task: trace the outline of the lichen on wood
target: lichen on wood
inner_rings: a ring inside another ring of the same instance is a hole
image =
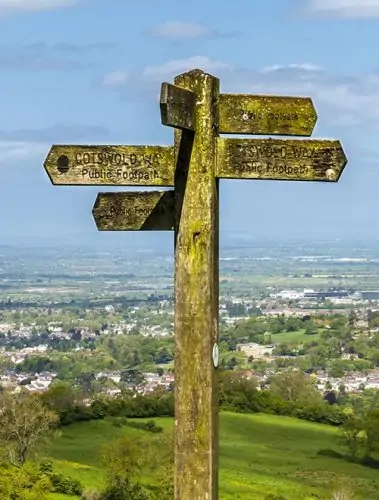
[[[219,259],[218,196],[218,181],[215,177],[214,169],[217,128],[217,105],[219,80],[197,69],[176,78],[174,83],[196,93],[195,123],[196,132],[192,136],[188,131],[176,132],[177,166],[175,181],[177,219],[175,239],[175,449],[175,500],[218,500],[218,399],[216,370],[212,360],[213,345],[218,342]]]
[[[337,182],[347,162],[346,157],[340,142],[336,140],[284,139],[239,139],[217,138],[217,161],[216,176],[220,178],[310,181]]]
[[[131,186],[135,185],[154,186],[164,186],[171,187],[174,183],[174,150],[172,146],[139,145],[135,146],[121,145],[53,145],[45,161],[44,166],[46,171],[54,185],[98,185]]]
[[[98,230],[103,231],[120,231],[143,230],[174,230],[174,205],[175,197],[173,189],[168,191],[121,192],[99,193],[95,202],[92,213]]]
[[[220,94],[219,99],[219,111],[220,117],[219,132],[230,134],[275,135],[283,135],[310,136],[315,126],[317,119],[317,115],[311,99],[306,97],[268,96],[263,95],[241,94]]]

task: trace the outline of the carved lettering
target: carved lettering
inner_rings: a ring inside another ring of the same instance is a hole
[[[309,172],[310,167],[309,167],[305,165],[294,166],[283,164],[268,164],[266,169],[266,173],[269,174],[276,174],[283,175],[281,174],[292,175],[307,175]]]
[[[261,112],[256,112],[244,111],[242,117],[243,120],[253,120],[260,121],[265,120],[288,121],[295,121],[299,120],[299,115],[296,113],[277,113],[269,112],[265,113]]]
[[[112,171],[102,170],[96,170],[94,169],[90,170],[86,169],[82,169],[82,177],[87,177],[91,179],[112,179],[113,177],[113,173]]]
[[[342,170],[347,161],[339,141],[325,140],[298,140],[276,139],[226,139],[218,138],[217,161],[217,178],[240,178],[286,180],[326,180],[333,181],[338,180],[338,169]]]
[[[112,170],[100,169],[96,168],[83,168],[81,173],[83,178],[92,179],[117,180],[140,181],[144,180],[149,181],[160,178],[158,170],[137,170],[135,169],[131,170],[117,169],[116,171]]]
[[[158,165],[160,161],[165,157],[157,153],[148,155],[140,154],[139,155],[132,153],[118,153],[101,151],[99,152],[79,152],[75,154],[75,160],[78,165],[86,165],[115,166],[133,166],[135,165],[149,167],[154,167],[154,165]]]
[[[78,165],[84,165],[87,167],[82,169],[82,178],[93,179],[135,181],[151,181],[160,177],[158,172],[154,167],[158,168],[163,155],[157,154],[150,154],[118,153],[101,151],[99,152],[80,152],[76,153],[75,158]],[[98,168],[103,166],[108,168],[115,167],[123,167],[115,169]]]
[[[150,180],[159,178],[159,174],[156,170],[152,171],[143,171],[139,170],[129,171],[118,169],[116,173],[118,179],[123,178],[121,179],[136,180],[140,181],[143,180]]]
[[[286,158],[291,159],[308,159],[313,158],[316,150],[308,147],[264,145],[260,146],[255,145],[237,144],[229,145],[228,152],[231,158],[235,158],[238,160],[244,158],[255,158],[282,159]],[[325,150],[325,154],[330,154],[329,150]]]
[[[272,96],[241,94],[219,94],[219,134],[226,134],[271,135],[302,136],[310,136],[317,120],[317,115],[311,99],[309,98],[282,96]]]
[[[295,158],[312,158],[315,150],[303,147],[298,147],[293,146],[293,154]]]
[[[228,151],[230,158],[234,163],[236,170],[241,173],[267,175],[301,175],[305,176],[309,175],[312,167],[305,164],[299,165],[297,161],[311,159],[314,156],[315,150],[308,147],[296,147],[292,145],[288,146],[284,145],[282,146],[262,144],[262,146],[256,145],[249,145],[236,143],[228,147]],[[288,163],[292,158],[297,160],[295,166]],[[286,160],[285,164],[282,160]]]
[[[282,163],[270,163],[248,162],[235,163],[235,168],[238,172],[242,173],[257,174],[275,174],[298,175],[308,175],[310,171],[311,167],[306,165],[293,166]]]
[[[117,206],[111,206],[109,209],[109,215],[111,216],[140,217],[138,218],[148,217],[151,213],[154,208],[156,212],[164,213],[164,208],[148,207],[141,207],[137,206],[133,207]]]

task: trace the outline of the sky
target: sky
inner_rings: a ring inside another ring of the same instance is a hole
[[[56,243],[64,244],[73,240],[96,245],[106,241],[122,244],[138,240],[155,247],[163,238],[157,233],[98,233],[90,213],[98,191],[121,190],[107,187],[52,186],[42,164],[52,144],[172,144],[173,130],[163,126],[160,121],[159,96],[161,83],[192,69],[198,68],[220,78],[221,92],[303,96],[312,98],[319,117],[312,137],[340,139],[349,162],[338,183],[307,183],[245,180],[241,181],[223,180],[220,184],[220,224],[222,233],[245,233],[254,238],[272,237],[280,239],[291,237],[376,239],[379,226],[379,61],[379,0],[276,0],[227,2],[223,0],[204,0],[192,3],[169,0],[112,0],[0,0],[0,215],[0,244]],[[171,242],[172,232],[162,237]]]

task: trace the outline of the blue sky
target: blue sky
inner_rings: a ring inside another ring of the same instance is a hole
[[[135,234],[97,234],[90,212],[98,191],[109,191],[113,188],[52,187],[42,165],[51,145],[61,143],[172,144],[172,130],[161,126],[158,99],[161,83],[187,70],[200,68],[220,78],[222,92],[310,96],[320,117],[312,137],[327,137],[340,139],[350,161],[338,184],[277,182],[221,181],[221,231],[245,231],[258,237],[277,234],[279,239],[289,236],[343,237],[355,235],[359,238],[377,237],[379,223],[379,154],[377,148],[379,133],[379,0],[242,0],[235,2],[204,0],[192,4],[170,0],[112,0],[0,0],[0,211],[3,222],[0,227],[0,244],[38,242],[64,242],[74,237],[80,242],[129,241]],[[143,241],[158,242],[158,234],[141,235]]]

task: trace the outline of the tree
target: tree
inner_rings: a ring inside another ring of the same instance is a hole
[[[366,458],[370,457],[372,452],[377,450],[379,446],[379,435],[378,431],[379,425],[379,409],[368,411],[363,420],[362,426],[364,433],[365,459]]]
[[[291,317],[287,319],[285,323],[285,328],[287,332],[291,332],[299,330],[301,327],[301,321],[299,318]]]
[[[319,402],[322,400],[322,396],[318,391],[314,384],[313,380],[305,375],[304,373],[296,371],[289,371],[280,373],[273,376],[270,381],[270,391],[275,397],[287,401],[307,403],[314,402]]]
[[[358,319],[357,316],[356,312],[354,310],[350,310],[350,312],[348,316],[348,321],[347,323],[350,328],[354,328],[357,320]]]
[[[158,351],[155,357],[155,362],[160,364],[164,364],[169,362],[173,360],[174,357],[172,352],[169,350],[167,346],[162,346]]]
[[[236,357],[234,355],[227,360],[222,360],[224,361],[223,363],[227,369],[232,371],[237,365],[238,367],[238,361]]]
[[[127,386],[131,387],[132,386],[138,386],[144,383],[145,381],[144,375],[141,371],[137,370],[129,369],[131,370],[125,370],[121,372],[121,377],[120,382],[124,382]]]
[[[106,489],[100,499],[105,500],[171,500],[174,496],[174,447],[173,432],[152,438],[147,446],[146,441],[142,442],[135,438],[124,437],[109,444],[103,449],[102,460],[106,475]],[[147,471],[153,473],[157,486],[142,486],[139,481],[142,473]]]
[[[92,372],[82,372],[76,379],[79,385],[85,394],[88,395],[92,393],[93,391],[93,383],[95,382],[96,378],[94,373]]]
[[[343,411],[344,417],[344,421],[341,427],[340,432],[340,437],[343,444],[347,447],[350,454],[353,459],[356,459],[358,455],[359,447],[361,443],[361,433],[363,429],[363,422],[354,411],[352,408],[347,408]]]
[[[246,378],[242,372],[225,370],[220,370],[218,375],[219,381],[219,398],[220,404],[227,408],[233,408],[242,411],[247,409],[250,411],[258,411],[259,408],[256,402],[258,392],[257,387],[258,383],[256,378]]]
[[[317,328],[312,321],[306,321],[304,325],[304,334],[309,335],[316,335],[318,332]]]
[[[9,461],[15,466],[22,467],[30,454],[43,441],[58,422],[58,418],[55,413],[45,408],[42,403],[36,396],[32,395],[25,390],[22,390],[17,394],[6,391],[0,394],[0,440]]]
[[[325,401],[330,405],[337,405],[338,403],[338,401],[336,395],[334,391],[329,391],[324,394],[324,401]]]
[[[334,363],[331,367],[328,372],[329,376],[333,378],[341,378],[344,376],[345,372],[345,371],[341,365],[337,363]]]
[[[148,500],[148,495],[146,490],[140,485],[139,480],[143,467],[147,465],[148,453],[146,453],[146,443],[142,443],[136,438],[124,437],[115,441],[104,447],[101,459],[106,475],[106,488],[103,497],[104,500],[128,500],[132,498],[134,500]]]
[[[75,404],[77,395],[75,390],[69,383],[62,381],[58,380],[54,380],[46,392],[45,392],[39,397],[45,406],[50,410],[57,413],[58,415],[62,415],[64,412],[68,412],[73,411]]]
[[[8,465],[2,465],[0,469],[0,498],[3,500],[43,500],[47,499],[52,488],[52,483],[48,477],[40,474],[36,465],[34,464],[28,464],[21,468],[16,467]]]
[[[345,395],[346,393],[346,388],[344,383],[341,383],[338,388],[339,394],[341,396]]]

